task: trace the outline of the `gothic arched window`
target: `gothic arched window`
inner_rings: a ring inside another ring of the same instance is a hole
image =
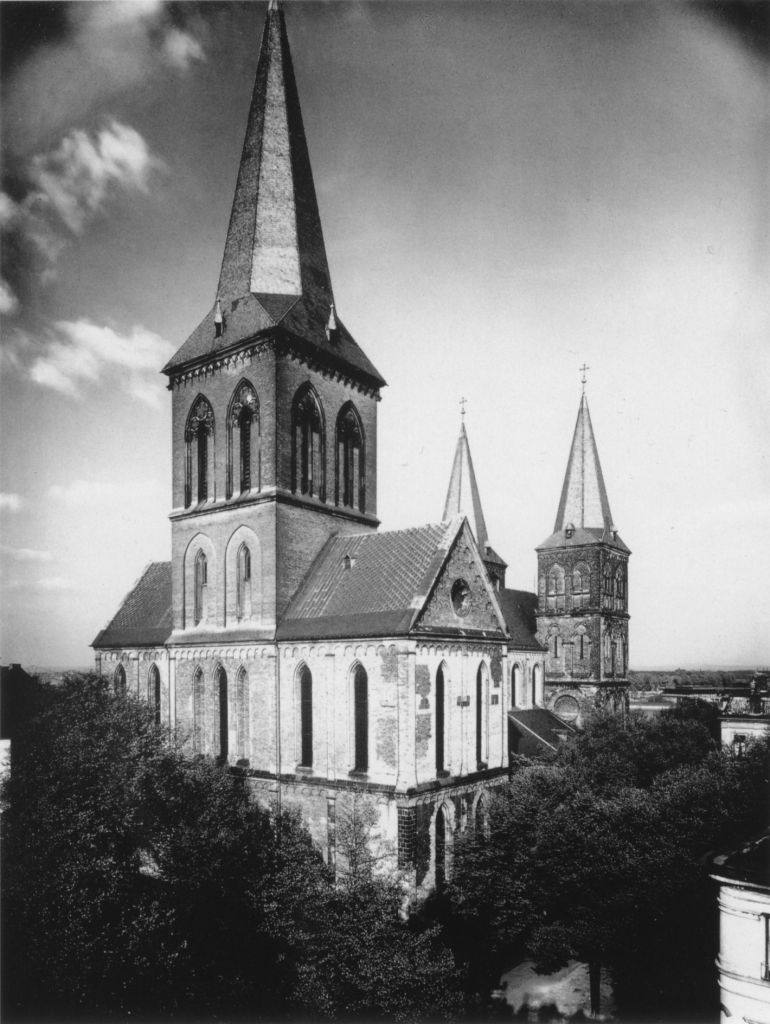
[[[538,698],[542,696],[542,667],[539,663],[534,666],[532,674],[532,706],[536,706],[538,702]]]
[[[437,774],[445,771],[445,679],[443,666],[439,666],[436,676],[435,705],[435,766]]]
[[[250,755],[250,700],[248,676],[245,667],[241,667],[238,673],[236,681],[236,690],[237,712],[236,720],[237,726],[237,751],[239,759],[247,759]]]
[[[148,678],[148,702],[154,713],[155,724],[160,724],[161,718],[161,685],[160,674],[157,665],[153,663],[149,669]]]
[[[365,506],[364,432],[358,413],[354,405],[349,401],[341,410],[337,420],[336,435],[336,490],[335,497],[336,503],[363,511]]]
[[[300,746],[300,765],[307,768],[313,767],[313,707],[312,676],[308,667],[303,665],[299,673]]]
[[[228,682],[226,673],[223,667],[219,666],[217,673],[217,684],[219,719],[219,757],[223,762],[227,761],[229,754],[229,718],[228,695]]]
[[[511,680],[511,706],[516,707],[520,697],[523,696],[521,687],[522,683],[522,670],[519,663],[515,663],[512,669]]]
[[[205,689],[203,669],[199,666],[194,673],[192,692],[193,716],[193,740],[194,750],[198,753],[203,753],[205,748],[205,722],[204,718],[205,702]]]
[[[299,389],[294,400],[292,414],[292,486],[294,491],[318,497],[321,501],[325,501],[325,434],[323,417],[320,404],[311,384],[306,384]]]
[[[488,679],[486,666],[483,662],[478,666],[476,681],[476,759],[477,765],[483,765],[487,759],[487,725]]]
[[[236,597],[237,601],[237,619],[252,618],[252,582],[251,551],[244,542],[239,548],[236,557],[237,591]]]
[[[261,456],[259,402],[254,388],[249,382],[244,380],[238,385],[232,399],[228,413],[228,442],[227,497],[261,487]]]
[[[590,596],[590,570],[586,565],[581,564],[574,568],[572,575],[572,605],[574,609],[578,610],[588,607]]]
[[[368,771],[368,676],[362,665],[358,664],[355,669],[353,679],[354,731],[354,771],[364,773]]]
[[[565,604],[565,576],[563,568],[559,565],[555,565],[549,570],[547,583],[548,589],[548,606],[549,610],[564,610]]]
[[[208,568],[206,554],[200,549],[195,557],[194,572],[194,622],[196,626],[207,617]]]
[[[617,609],[623,610],[625,605],[625,579],[623,567],[619,566],[616,571],[614,584],[615,588],[615,604]]]
[[[185,470],[185,507],[192,505],[194,490],[199,502],[207,501],[209,494],[209,471],[213,456],[214,417],[211,405],[203,395],[199,395],[195,401],[188,416],[185,432],[186,455]]]
[[[611,603],[613,593],[613,579],[611,567],[606,565],[603,574],[603,588],[604,604]]]
[[[115,670],[113,678],[113,688],[116,695],[125,697],[127,688],[125,670],[122,664],[118,664]]]

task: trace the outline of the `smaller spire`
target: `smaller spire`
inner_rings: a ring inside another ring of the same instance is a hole
[[[456,448],[443,516],[443,521],[448,521],[457,514],[462,514],[467,518],[483,557],[488,544],[488,536],[464,422],[466,401],[463,397],[460,401],[461,411],[461,426]]]
[[[581,399],[554,529],[554,533],[571,527],[588,528],[599,528],[612,532],[614,528],[586,397],[584,392]],[[587,366],[581,369],[584,378]]]

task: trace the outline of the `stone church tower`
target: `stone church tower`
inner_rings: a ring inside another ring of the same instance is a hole
[[[581,400],[553,533],[538,547],[538,596],[537,637],[547,649],[545,690],[546,704],[567,721],[580,721],[587,705],[610,706],[622,711],[627,705],[628,633],[628,563],[630,551],[621,539],[613,522],[585,393]]]
[[[337,317],[283,12],[272,3],[267,14],[215,302],[205,318],[165,367],[173,395],[172,644],[274,636],[278,620],[324,543],[334,533],[376,529],[376,421],[380,388],[386,383]]]

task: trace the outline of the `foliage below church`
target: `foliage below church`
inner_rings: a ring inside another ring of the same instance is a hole
[[[69,679],[60,687],[39,686],[32,691],[25,725],[14,739],[12,773],[5,789],[3,883],[3,999],[5,1020],[136,1019],[370,1019],[417,1020],[436,1015],[450,1019],[460,1013],[458,970],[435,929],[420,930],[400,920],[401,890],[363,874],[358,885],[337,888],[297,817],[260,810],[250,799],[242,782],[206,758],[185,759],[142,704],[110,695],[102,681]]]
[[[708,878],[707,854],[762,829],[767,820],[770,744],[764,741],[750,745],[741,760],[720,749],[703,723],[676,712],[653,721],[633,720],[626,729],[619,719],[599,719],[585,733],[564,746],[551,763],[523,768],[490,807],[488,834],[481,830],[457,841],[455,872],[444,906],[436,908],[459,959],[466,961],[476,990],[490,989],[517,958],[532,957],[541,969],[551,971],[574,959],[611,969],[621,1014],[662,1015],[667,1020],[688,1013],[701,1020],[718,1008],[714,962],[717,941],[715,892]]]

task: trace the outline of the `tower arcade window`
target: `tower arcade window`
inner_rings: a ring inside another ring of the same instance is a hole
[[[603,571],[603,590],[604,604],[611,604],[613,595],[613,577],[611,568],[608,564]]]
[[[209,493],[209,469],[210,453],[213,445],[214,417],[211,405],[203,395],[199,395],[195,401],[189,414],[185,430],[185,508],[192,504],[194,491],[198,502],[207,501]]]
[[[231,497],[233,493],[242,493],[261,486],[261,450],[259,404],[255,390],[249,382],[244,380],[238,386],[233,396],[228,414],[228,440],[227,497]]]
[[[576,610],[580,610],[588,607],[590,596],[590,571],[586,565],[582,564],[575,567],[572,574],[572,607]]]
[[[252,618],[252,584],[251,551],[244,542],[239,547],[236,558],[237,586],[237,619]]]
[[[313,709],[312,676],[308,667],[304,664],[300,670],[298,682],[299,686],[300,724],[300,765],[306,768],[311,768],[313,763]]]
[[[565,607],[565,576],[563,568],[558,565],[554,565],[550,570],[548,574],[548,597],[547,602],[549,610],[559,611],[563,611]]]
[[[348,402],[341,410],[337,420],[336,435],[336,480],[335,497],[336,503],[363,511],[365,506],[364,432],[358,413],[352,402]]]
[[[619,566],[615,574],[615,607],[619,610],[623,610],[625,606],[625,577],[623,567]]]
[[[354,772],[366,773],[368,769],[368,678],[365,669],[359,664],[355,669],[353,680],[354,726],[354,761],[353,768]]]
[[[321,406],[311,384],[306,384],[299,389],[294,400],[292,414],[292,483],[293,491],[325,499],[325,434]]]
[[[207,594],[208,582],[207,577],[208,573],[207,560],[205,553],[201,550],[197,554],[195,559],[194,574],[194,622],[196,626],[207,617]]]

